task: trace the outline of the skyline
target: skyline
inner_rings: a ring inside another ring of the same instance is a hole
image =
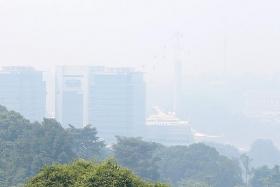
[[[0,0],[0,187],[17,186],[31,187],[36,186],[92,186],[109,187],[113,186],[178,187],[188,186],[219,187],[249,187],[280,186],[280,28],[280,0],[94,0]]]

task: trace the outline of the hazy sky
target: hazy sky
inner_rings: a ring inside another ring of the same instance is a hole
[[[26,0],[0,0],[0,65],[32,65],[42,68],[47,68],[63,64],[78,64],[130,66],[143,67],[150,69],[155,69],[170,66],[174,60],[176,33],[182,33],[182,58],[185,63],[185,72],[194,74],[204,72],[222,71],[226,59],[228,72],[278,72],[280,68],[280,55],[279,51],[280,39],[280,4],[279,0],[154,0]]]

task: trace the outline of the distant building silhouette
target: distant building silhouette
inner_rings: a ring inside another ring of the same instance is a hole
[[[86,114],[87,110],[86,104],[87,100],[86,99],[86,95],[88,91],[87,86],[87,77],[86,77],[88,70],[86,67],[74,66],[62,66],[56,68],[55,91],[55,117],[64,127],[68,127],[68,123],[77,128],[81,128],[87,124],[87,118]]]
[[[114,135],[129,136],[141,136],[141,132],[145,125],[145,85],[143,77],[143,73],[132,70],[134,69],[122,68],[103,68],[105,69],[92,68],[89,75],[90,78],[89,83],[89,123],[96,127],[101,137],[110,142],[114,142]]]
[[[6,106],[9,110],[13,110],[22,114],[26,118],[32,121],[41,121],[45,117],[46,111],[46,85],[43,79],[43,72],[37,71],[30,67],[4,67],[0,72],[0,104]]]
[[[67,66],[63,67],[58,67],[56,75],[56,119],[66,127],[70,124],[78,128],[90,124],[95,127],[96,127],[100,137],[104,139],[109,143],[114,142],[116,136],[136,136],[141,134],[141,130],[145,127],[145,84],[142,72],[135,71],[134,69],[126,68],[87,67],[72,67]]]

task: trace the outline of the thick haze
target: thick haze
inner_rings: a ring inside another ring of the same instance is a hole
[[[247,103],[251,106],[258,101],[257,97],[263,89],[268,91],[260,97],[277,100],[280,90],[277,79],[273,79],[273,74],[277,75],[280,70],[280,20],[280,2],[276,0],[160,0],[49,0],[0,0],[0,66],[19,65],[29,65],[44,70],[51,70],[58,65],[88,65],[129,66],[138,68],[146,72],[147,83],[147,114],[151,113],[152,107],[157,105],[165,111],[171,111],[173,106],[174,62],[179,59],[184,63],[183,70],[184,81],[191,80],[192,84],[184,84],[184,117],[191,122],[193,127],[199,131],[212,135],[217,135],[223,137],[218,141],[232,143],[236,145],[246,146],[258,138],[270,138],[280,146],[278,116],[276,121],[268,129],[266,122],[259,125],[255,121],[246,118],[242,112],[246,109]],[[201,82],[195,82],[195,79],[209,75],[232,75],[236,77],[225,84],[218,82],[212,82],[202,78]],[[48,81],[48,114],[53,117],[54,105],[53,77],[49,76]],[[266,75],[271,75],[274,82],[264,80]],[[249,74],[262,74],[257,79]],[[258,109],[262,112],[265,106],[260,104]],[[246,132],[251,132],[249,137]]]
[[[224,61],[228,62],[226,66],[227,71],[234,73],[250,72],[267,73],[279,71],[280,67],[279,63],[280,57],[279,49],[280,41],[279,7],[280,3],[276,0],[237,0],[233,1],[217,0],[144,0],[139,1],[129,0],[40,0],[0,0],[0,59],[1,65],[31,65],[41,68],[47,68],[62,64],[82,64],[103,65],[132,66],[150,68],[156,63],[160,69],[165,64],[171,64],[173,59],[175,35],[179,32],[183,35],[182,41],[186,74],[199,74],[205,72],[220,72],[224,70]]]

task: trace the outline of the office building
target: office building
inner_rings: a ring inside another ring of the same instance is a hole
[[[89,78],[89,109],[88,113],[89,119],[89,123],[96,127],[100,137],[104,138],[109,143],[115,142],[115,136],[141,136],[145,123],[145,85],[143,77],[143,73],[127,68],[108,68],[96,67],[90,69]]]
[[[81,128],[87,124],[87,95],[88,91],[87,86],[88,85],[87,78],[88,67],[72,66],[61,66],[56,68],[55,89],[55,118],[61,123],[63,127],[68,127],[69,124],[77,128]]]
[[[11,110],[21,113],[24,117],[32,121],[41,121],[45,117],[46,111],[46,85],[43,79],[43,73],[39,71],[34,70],[33,68],[27,67],[4,67],[0,72],[0,104],[6,107]]]
[[[77,128],[83,127],[89,124],[96,128],[98,132],[98,136],[105,140],[108,143],[113,143],[115,140],[115,136],[140,136],[145,125],[145,85],[143,77],[143,73],[127,68],[84,67],[72,67],[66,66],[57,68],[56,77],[56,118],[64,127],[68,127],[68,123]]]

